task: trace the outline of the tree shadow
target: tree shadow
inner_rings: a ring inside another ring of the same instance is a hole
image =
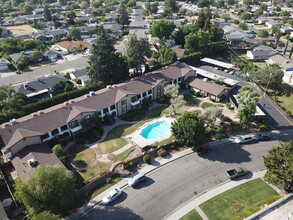
[[[212,151],[199,157],[212,161],[218,161],[226,163],[236,163],[241,164],[239,163],[247,162],[251,161],[250,155],[252,155],[250,153],[243,149],[243,146],[239,144],[231,143],[231,144],[218,147],[212,147]],[[230,156],[233,155],[233,157]]]
[[[136,214],[130,209],[125,207],[117,206],[96,206],[88,212],[83,215],[79,218],[77,219],[82,220],[94,220],[98,219],[111,220],[126,220],[124,219],[131,220],[142,220],[142,217]]]
[[[156,182],[151,178],[147,177],[146,176],[145,180],[144,180],[140,183],[134,186],[133,185],[133,189],[140,190],[138,189],[146,188]]]

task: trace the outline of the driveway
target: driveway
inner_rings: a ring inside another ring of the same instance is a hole
[[[264,168],[263,161],[263,157],[271,147],[279,144],[278,140],[269,142],[263,142],[247,145],[239,145],[232,143],[225,144],[215,147],[211,153],[203,157],[198,157],[195,153],[174,161],[150,173],[145,181],[136,187],[132,188],[128,187],[123,190],[123,195],[114,202],[111,206],[105,207],[98,205],[93,208],[88,212],[83,215],[80,219],[107,219],[111,220],[126,219],[142,219],[147,220],[162,219],[178,207],[183,204],[196,195],[221,183],[225,182],[228,178],[224,171],[240,166],[246,167],[249,171],[255,171]],[[160,160],[153,162],[159,164]]]
[[[261,99],[258,105],[264,113],[266,113],[265,119],[269,126],[273,129],[289,129],[293,127],[292,123],[285,118],[269,101],[264,95],[264,94],[259,92],[254,85],[241,79],[237,76],[231,75],[222,71],[214,69],[214,68],[208,65],[198,65],[197,68],[200,68],[213,73],[220,75],[224,77],[233,79],[239,81],[238,85],[240,85],[234,90],[232,90],[232,95],[237,94],[237,91],[240,87],[245,86],[249,86],[251,87],[257,92],[261,95]],[[263,104],[265,104],[265,107],[263,107]]]

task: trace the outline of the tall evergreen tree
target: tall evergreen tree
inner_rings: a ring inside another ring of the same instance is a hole
[[[53,20],[52,19],[51,13],[47,6],[47,4],[44,8],[44,18],[49,21]]]
[[[159,54],[159,56],[158,61],[163,65],[165,65],[173,63],[177,60],[177,58],[176,54],[173,50],[166,46],[164,46],[160,49]]]
[[[129,15],[127,11],[124,3],[123,2],[122,0],[121,2],[118,10],[117,17],[117,23],[121,24],[122,26],[129,25],[130,23]]]
[[[128,78],[129,73],[128,72],[127,62],[123,56],[115,53],[115,49],[114,48],[113,43],[107,35],[106,31],[102,27],[98,27],[95,31],[98,35],[96,43],[93,45],[92,54],[89,59],[88,74],[92,82],[97,82],[101,81],[107,84],[113,84],[121,82]]]

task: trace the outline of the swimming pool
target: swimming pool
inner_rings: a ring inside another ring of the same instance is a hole
[[[170,124],[163,121],[160,121],[149,125],[141,131],[140,135],[144,138],[148,140],[154,139],[164,135],[171,130],[171,126]]]

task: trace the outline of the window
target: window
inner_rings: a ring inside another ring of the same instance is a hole
[[[102,112],[101,114],[101,111],[98,111],[97,114],[99,116],[101,116]]]
[[[110,110],[115,110],[116,109],[115,105],[112,105],[110,108]]]
[[[132,97],[131,100],[131,102],[135,102],[139,100],[136,99],[136,97]]]
[[[61,127],[61,131],[64,131],[68,129],[67,125],[65,125]]]
[[[152,90],[149,90],[148,93],[149,95],[152,94]]]
[[[124,99],[121,103],[122,114],[125,114],[127,111],[127,101],[125,100]]]
[[[86,120],[91,118],[91,115],[87,115],[83,118]]]
[[[104,115],[105,114],[109,112],[109,109],[108,108],[104,108],[103,111]]]
[[[144,97],[147,95],[145,91],[143,94],[143,98]]]
[[[52,136],[59,134],[59,130],[57,129],[53,129],[55,130],[51,131]]]
[[[161,96],[161,85],[157,86],[157,98],[160,98]]]
[[[78,121],[76,120],[71,122],[71,126],[70,126],[72,129],[79,126]]]
[[[140,99],[141,98],[141,94],[139,94],[138,96],[137,94],[137,99]]]
[[[45,134],[41,136],[42,141],[43,140],[49,138],[49,134],[47,133],[45,133]]]

